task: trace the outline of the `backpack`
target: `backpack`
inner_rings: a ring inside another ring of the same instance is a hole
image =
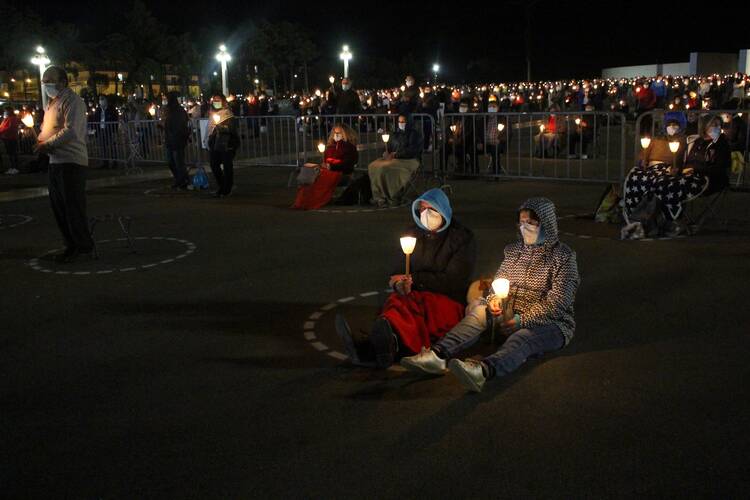
[[[197,189],[209,189],[209,183],[208,178],[205,171],[203,167],[198,167],[196,172],[192,179],[192,185]]]
[[[372,198],[372,191],[369,176],[365,174],[351,182],[341,195],[334,203],[336,205],[347,205],[368,204]]]

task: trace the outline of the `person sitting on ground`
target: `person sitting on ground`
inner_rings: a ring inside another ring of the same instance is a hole
[[[312,185],[299,186],[295,201],[291,208],[308,210],[321,208],[330,202],[335,190],[344,175],[351,176],[358,160],[357,141],[356,135],[350,127],[340,124],[336,124],[330,133],[323,156],[323,162],[319,164],[311,163],[306,163],[303,168],[319,168],[319,175]]]
[[[575,252],[558,239],[557,219],[554,204],[546,198],[530,198],[518,210],[518,241],[505,247],[503,260],[495,276],[509,280],[510,294],[502,304],[494,294],[474,300],[467,308],[467,315],[441,339],[430,348],[424,348],[416,355],[401,358],[401,365],[414,372],[432,375],[442,375],[449,369],[471,391],[480,392],[488,379],[508,375],[522,365],[528,358],[559,350],[570,342],[575,332],[574,301],[580,281]],[[456,356],[476,343],[482,334],[493,329],[497,320],[502,331],[508,337],[498,351],[478,361],[472,359],[458,360]]]
[[[415,224],[409,228],[408,234],[416,238],[409,275],[403,274],[403,255],[399,249],[399,265],[390,277],[389,285],[394,289],[368,336],[353,337],[346,322],[339,315],[336,322],[337,331],[344,342],[350,357],[355,364],[371,364],[384,369],[392,364],[397,356],[405,356],[420,352],[421,348],[429,348],[434,341],[443,337],[447,331],[463,318],[466,293],[476,260],[476,245],[473,233],[454,218],[450,202],[442,190],[435,188],[426,192],[412,203],[412,214]]]
[[[211,111],[209,115],[208,130],[208,141],[210,157],[210,166],[219,188],[213,193],[216,198],[228,197],[231,193],[233,188],[233,159],[240,142],[237,123],[224,94],[215,94],[211,99]]]
[[[10,167],[4,174],[11,175],[19,174],[18,165],[18,159],[19,125],[20,121],[14,111],[13,107],[8,105],[4,107],[3,114],[3,118],[0,122],[0,138],[4,145],[5,153],[9,159]]]
[[[374,161],[368,165],[368,172],[371,184],[373,199],[372,203],[380,207],[399,205],[404,193],[404,189],[419,166],[419,159],[422,149],[422,139],[420,133],[406,115],[398,115],[398,129],[390,134],[390,138],[386,145],[386,150],[382,158]]]
[[[664,135],[652,138],[648,147],[642,150],[640,164],[641,169],[646,169],[658,164],[665,164],[673,167],[671,171],[674,175],[682,168],[684,157],[684,153],[687,147],[685,131],[687,124],[687,120],[683,112],[667,112],[664,117],[664,125],[665,123]],[[679,144],[679,148],[676,153],[672,153],[668,143],[677,141]]]

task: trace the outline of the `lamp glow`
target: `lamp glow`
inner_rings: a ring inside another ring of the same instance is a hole
[[[216,59],[221,63],[222,79],[222,90],[224,95],[228,95],[227,68],[227,64],[231,59],[231,55],[227,52],[227,48],[225,44],[221,44],[219,47],[219,53],[216,54]]]
[[[344,78],[348,78],[348,65],[353,56],[349,49],[349,45],[345,45],[342,47],[342,51],[339,56],[342,61],[343,61],[344,65]]]

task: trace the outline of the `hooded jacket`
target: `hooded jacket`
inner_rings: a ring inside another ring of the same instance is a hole
[[[513,313],[519,315],[521,319],[520,328],[532,328],[548,324],[556,324],[564,334],[566,346],[572,338],[575,330],[574,309],[574,301],[580,281],[575,253],[570,247],[559,241],[556,215],[554,204],[546,198],[530,198],[518,210],[532,210],[540,220],[542,243],[535,245],[525,245],[519,230],[519,241],[506,246],[504,250],[504,259],[494,278],[507,278],[510,283],[510,297],[513,305]]]
[[[416,246],[411,257],[411,274],[413,282],[413,290],[443,294],[460,303],[465,303],[467,291],[476,261],[476,245],[474,234],[452,217],[452,210],[449,200],[442,190],[436,188],[428,191],[412,203],[412,212],[415,224],[409,227],[407,233],[417,238]],[[436,231],[430,231],[421,223],[419,209],[420,201],[426,202],[442,215],[445,223]],[[403,256],[400,257],[398,266],[393,274],[403,274]]]

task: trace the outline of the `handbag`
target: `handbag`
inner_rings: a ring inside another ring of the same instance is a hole
[[[304,167],[300,167],[299,172],[297,176],[297,186],[311,185],[315,182],[320,174],[320,167],[306,167],[302,166]]]

